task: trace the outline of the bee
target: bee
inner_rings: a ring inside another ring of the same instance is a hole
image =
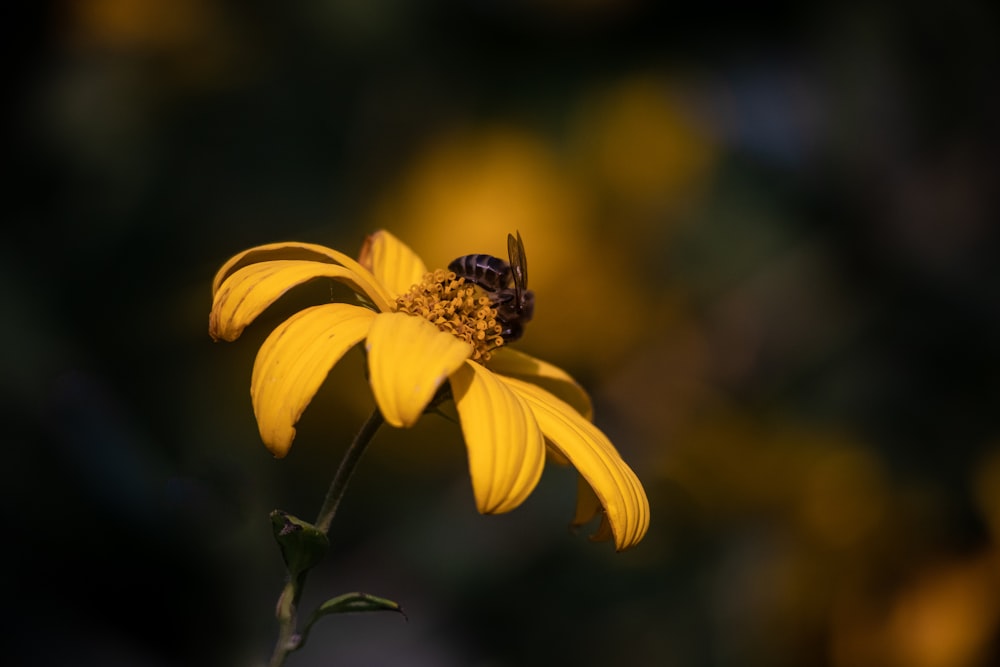
[[[527,289],[527,266],[524,246],[519,231],[516,236],[508,234],[507,241],[509,262],[488,254],[472,254],[457,258],[448,265],[448,269],[469,283],[475,284],[485,291],[497,313],[497,321],[502,326],[501,335],[506,343],[514,341],[523,336],[525,324],[532,319],[534,307],[534,292]]]

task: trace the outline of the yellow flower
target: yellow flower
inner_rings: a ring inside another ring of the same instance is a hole
[[[275,457],[286,456],[295,435],[295,424],[333,367],[351,347],[365,340],[370,383],[377,406],[390,426],[411,427],[432,403],[450,389],[467,448],[472,485],[478,510],[483,513],[509,512],[523,502],[539,482],[547,452],[554,462],[573,465],[581,475],[574,525],[582,525],[604,512],[595,539],[614,539],[618,551],[636,545],[648,530],[649,502],[639,481],[608,439],[591,421],[590,397],[568,374],[551,364],[504,346],[491,304],[482,292],[445,271],[428,272],[420,257],[385,230],[367,237],[359,261],[321,245],[290,242],[258,246],[233,256],[214,278],[210,333],[214,340],[234,341],[251,322],[289,289],[316,278],[329,278],[347,284],[358,296],[359,304],[327,303],[303,309],[279,325],[261,345],[252,372],[251,397],[262,440]]]

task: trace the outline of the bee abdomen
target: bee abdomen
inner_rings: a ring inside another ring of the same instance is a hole
[[[511,278],[511,270],[508,263],[494,256],[483,254],[474,254],[460,257],[454,260],[448,265],[448,269],[454,272],[457,276],[465,278],[467,282],[473,283],[489,291],[495,291],[507,287]]]

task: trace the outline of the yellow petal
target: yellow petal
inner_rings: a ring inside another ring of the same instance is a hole
[[[602,514],[598,528],[590,538],[593,541],[607,541],[614,538],[613,531],[607,514]]]
[[[578,480],[577,502],[576,511],[571,526],[575,528],[588,523],[597,516],[602,516],[597,530],[589,537],[593,541],[606,541],[612,539],[613,535],[608,517],[604,512],[600,502],[593,489],[583,477],[579,475]]]
[[[624,550],[638,543],[647,531],[649,523],[649,504],[641,483],[605,435],[568,404],[536,385],[513,378],[502,377],[503,381],[517,393],[527,400],[545,437],[570,460],[591,487],[603,506],[612,531],[617,550]]]
[[[390,302],[383,302],[380,291],[371,291],[373,283],[370,274],[359,274],[346,267],[334,264],[301,260],[277,260],[251,264],[237,270],[225,280],[215,294],[209,320],[209,332],[213,339],[231,341],[239,337],[244,329],[266,309],[290,289],[314,279],[324,277],[344,282],[369,298],[380,308],[391,308]]]
[[[468,361],[451,375],[450,382],[468,452],[470,472],[478,510],[483,513],[500,513],[509,511],[521,504],[534,489],[541,477],[545,459],[544,439],[532,412],[526,401],[511,390],[495,375],[476,362]]]
[[[244,251],[231,258],[219,269],[214,278],[212,288],[213,297],[217,293],[226,279],[243,267],[262,262],[288,260],[339,264],[355,275],[361,291],[369,297],[379,310],[387,310],[394,302],[394,295],[380,285],[370,271],[346,254],[321,245],[295,242],[284,242],[257,246]]]
[[[395,296],[405,294],[411,286],[420,283],[427,272],[427,268],[421,258],[406,245],[384,229],[367,236],[359,256],[361,265],[370,270],[379,282]]]
[[[589,483],[582,476],[578,476],[577,501],[575,514],[570,526],[577,527],[583,525],[589,522],[602,511],[602,505]]]
[[[500,374],[519,378],[538,385],[570,404],[588,420],[593,421],[593,410],[589,395],[568,373],[554,365],[509,347],[502,347],[495,351],[488,365],[490,369]],[[568,459],[555,448],[548,447],[548,457],[551,462],[561,465],[569,465]]]
[[[571,405],[588,420],[593,420],[592,404],[588,394],[568,373],[554,365],[509,347],[504,346],[495,351],[488,364],[489,369],[503,375],[512,376],[539,385]]]
[[[376,316],[369,331],[367,345],[370,382],[377,405],[388,423],[397,427],[410,427],[417,421],[440,386],[473,353],[473,347],[450,334],[442,331],[425,319],[403,313],[384,313]]]
[[[366,308],[347,304],[331,303],[312,307],[298,312],[276,328],[263,343],[256,358],[251,381],[251,397],[261,436],[268,449],[279,459],[286,455],[295,436],[294,426],[332,368],[352,346],[363,340],[377,314]]]

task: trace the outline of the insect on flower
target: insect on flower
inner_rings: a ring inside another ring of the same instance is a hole
[[[497,319],[502,328],[501,335],[506,343],[518,340],[523,334],[526,323],[532,319],[534,307],[534,292],[527,289],[527,261],[523,243],[519,231],[516,238],[509,233],[507,238],[509,263],[492,255],[482,254],[471,254],[454,259],[447,268],[460,277],[484,290],[497,312]]]
[[[573,526],[579,526],[601,516],[595,539],[613,539],[618,551],[639,544],[649,527],[649,503],[640,481],[608,438],[592,421],[591,399],[566,371],[505,344],[520,337],[533,312],[534,296],[528,288],[524,246],[519,236],[508,236],[509,263],[486,254],[458,257],[448,269],[430,270],[415,252],[385,229],[367,236],[357,260],[335,249],[311,243],[283,242],[254,247],[236,254],[219,269],[213,281],[209,333],[214,340],[233,341],[268,308],[292,288],[318,278],[345,283],[358,297],[357,302],[328,302],[306,307],[279,324],[260,346],[250,378],[251,400],[263,443],[278,459],[287,455],[295,437],[297,423],[334,366],[355,346],[364,345],[368,380],[375,406],[388,426],[407,429],[417,423],[447,382],[466,447],[473,493],[479,512],[492,514],[510,511],[524,502],[538,484],[546,461],[576,467],[580,480]]]

